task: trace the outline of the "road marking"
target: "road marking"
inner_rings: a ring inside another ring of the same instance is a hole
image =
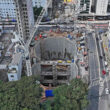
[[[95,33],[93,37],[94,38],[96,46],[96,52],[98,61],[99,69],[98,68],[99,72],[98,71],[99,74],[99,78],[101,78],[100,71],[100,64],[99,59],[98,55],[99,57],[98,49],[95,37]]]
[[[89,87],[89,88],[99,85],[99,80],[91,82],[90,86]]]
[[[96,46],[96,50],[98,62],[99,68],[98,69],[99,77],[100,81],[99,79],[99,85],[100,85],[101,76],[100,72],[101,74],[100,67],[100,61],[98,60],[100,60],[98,56],[99,56],[98,49],[95,37],[95,33],[94,32],[94,37],[93,37],[95,41]],[[99,95],[101,95],[103,92],[104,86],[103,88],[101,83],[101,86],[99,86]],[[100,101],[100,96],[99,98]]]
[[[99,85],[99,80],[95,81],[93,81],[93,86]]]
[[[94,81],[99,80],[99,78],[95,78],[97,79],[91,79]]]

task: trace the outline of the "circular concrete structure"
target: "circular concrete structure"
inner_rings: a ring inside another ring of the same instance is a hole
[[[76,51],[75,42],[70,40],[66,38],[60,37],[55,37],[57,38],[53,37],[55,38],[47,38],[42,40],[35,45],[35,50],[36,56],[40,58],[40,59],[44,61],[45,60],[69,60],[74,59],[75,54],[76,56]]]
[[[32,66],[32,70],[33,74],[39,74],[41,76],[41,80],[42,84],[46,84],[47,85],[51,84],[55,86],[55,85],[59,84],[68,83],[72,78],[76,77],[77,73],[77,69],[75,63],[73,62],[69,62],[68,64],[67,60],[71,60],[75,58],[76,56],[76,45],[75,40],[71,40],[66,38],[60,37],[56,37],[52,38],[53,37],[49,38],[43,39],[37,42],[34,49],[35,49],[36,59],[38,59],[34,65]],[[58,60],[62,60],[59,64]]]

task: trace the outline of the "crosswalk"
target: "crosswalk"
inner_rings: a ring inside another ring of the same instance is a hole
[[[99,95],[101,96],[104,90],[104,79],[103,81],[98,79],[96,80],[94,80],[90,83],[89,88],[90,89],[91,88],[99,85]]]
[[[100,85],[99,84],[99,80],[94,80],[96,81],[93,81],[91,85],[94,86]]]
[[[90,84],[90,88],[91,87],[99,85],[101,87],[105,86],[104,85],[104,79],[103,81],[98,79],[94,79],[96,80],[92,80]]]
[[[94,80],[93,82],[92,80],[89,86],[89,88],[99,85],[99,80]]]

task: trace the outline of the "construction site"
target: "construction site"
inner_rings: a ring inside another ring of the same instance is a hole
[[[51,85],[55,85],[67,83],[72,79],[77,76],[77,68],[74,61],[77,57],[77,53],[76,42],[73,38],[72,35],[70,35],[69,36],[71,36],[71,38],[72,39],[68,38],[68,35],[66,32],[62,32],[56,33],[58,32],[53,32],[45,31],[47,32],[42,33],[42,37],[36,41],[35,46],[31,48],[31,53],[33,64],[32,68],[33,74],[40,74],[41,78],[41,82],[46,85],[53,84]],[[45,33],[45,37],[43,36],[44,34]]]

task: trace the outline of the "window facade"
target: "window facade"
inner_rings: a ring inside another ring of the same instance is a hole
[[[16,9],[15,5],[14,0],[0,0],[0,8],[1,12],[0,16],[3,18],[14,18],[15,20],[16,16]]]

